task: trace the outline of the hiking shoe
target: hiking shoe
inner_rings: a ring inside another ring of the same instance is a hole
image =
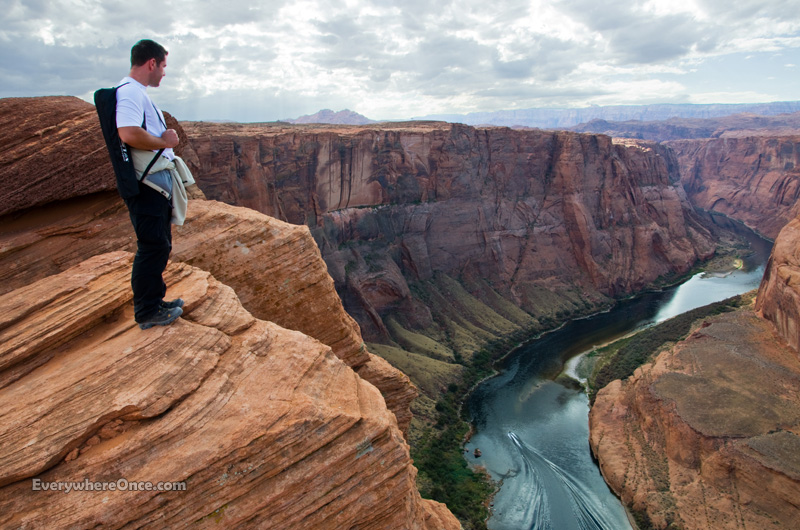
[[[162,300],[160,306],[162,308],[169,309],[176,308],[181,308],[184,306],[184,302],[181,298],[177,298],[177,299],[169,301]]]
[[[180,307],[168,308],[161,307],[152,317],[138,323],[140,328],[144,330],[154,326],[165,326],[170,324],[176,320],[183,312]]]

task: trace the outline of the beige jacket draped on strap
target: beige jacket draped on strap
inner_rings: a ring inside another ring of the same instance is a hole
[[[183,160],[177,156],[171,161],[160,155],[150,170],[150,174],[167,169],[171,173],[173,187],[172,192],[172,223],[176,225],[183,225],[185,220],[188,202],[186,187],[196,183],[189,169]],[[154,151],[131,149],[135,169],[139,178],[154,157]],[[145,179],[143,183],[161,192],[162,190]]]

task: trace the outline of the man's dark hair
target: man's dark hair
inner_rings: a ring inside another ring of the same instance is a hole
[[[146,63],[151,59],[156,59],[156,63],[159,64],[164,61],[168,52],[163,46],[149,39],[143,39],[136,43],[131,50],[131,67],[140,66]]]

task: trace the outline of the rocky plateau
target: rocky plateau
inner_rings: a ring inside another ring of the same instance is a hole
[[[690,139],[797,135],[800,131],[800,112],[783,113],[772,116],[760,115],[752,112],[709,118],[672,117],[668,119],[653,121],[634,119],[626,121],[612,121],[597,119],[569,128],[577,132],[586,132],[611,136],[661,142]]]
[[[752,307],[705,319],[687,339],[669,347],[625,381],[616,380],[599,392],[590,413],[591,447],[610,486],[631,509],[647,516],[639,518],[654,528],[717,529],[766,528],[794,528],[798,520],[800,490],[800,358],[769,321],[759,316]]]

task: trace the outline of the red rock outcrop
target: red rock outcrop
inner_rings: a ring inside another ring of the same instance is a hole
[[[747,308],[707,319],[690,337],[659,355],[653,363],[642,366],[627,381],[615,381],[600,391],[590,414],[591,444],[607,482],[628,506],[645,514],[655,528],[675,527],[688,529],[796,528],[800,503],[800,356],[775,334],[771,325]]]
[[[364,347],[357,324],[344,310],[314,242],[306,228],[289,225],[245,209],[199,201],[190,208],[185,226],[176,229],[172,258],[198,264],[234,288],[245,306],[256,316],[305,333],[327,344],[354,369],[360,370],[374,358]],[[114,192],[86,195],[83,189],[56,186],[62,200],[57,207],[19,213],[6,217],[0,253],[0,293],[4,293],[47,275],[55,274],[93,255],[116,250],[136,251],[126,208]],[[0,157],[17,160],[26,171],[17,170],[14,164],[0,174],[0,181],[7,192],[6,211],[18,211],[33,205],[26,194],[13,191],[27,189],[28,183],[36,179],[36,167],[41,166],[47,171],[70,153],[99,151],[105,157],[102,162],[90,161],[105,169],[104,178],[97,177],[98,189],[116,188],[93,106],[72,98],[22,98],[34,115],[41,115],[43,121],[28,128],[32,131],[59,128],[63,129],[58,142],[53,142],[49,158],[39,158],[41,135],[31,132],[0,152]],[[386,387],[391,399],[388,404],[402,420],[401,427],[406,432],[410,420],[409,403],[417,394],[407,377],[377,360],[375,366],[364,372]],[[59,122],[61,104],[68,110],[84,107],[79,129],[73,130]],[[182,139],[178,151],[190,165],[196,165],[196,157],[178,123],[168,115],[168,122],[177,128]],[[12,122],[20,102],[13,100],[0,100],[0,114]],[[74,173],[62,180],[78,180],[91,166],[78,166]],[[37,164],[29,164],[24,156],[8,155],[17,152],[36,156]],[[193,197],[204,197],[192,186]],[[34,111],[41,105],[45,111]]]
[[[226,520],[225,527],[372,527],[459,528],[445,506],[421,500],[414,487],[414,473],[400,429],[410,421],[409,403],[417,393],[407,377],[365,350],[355,322],[345,313],[308,228],[286,224],[257,213],[211,201],[191,200],[186,225],[174,230],[174,249],[169,281],[172,290],[187,300],[186,318],[137,342],[138,328],[132,327],[127,254],[136,245],[125,208],[115,191],[84,194],[114,186],[108,159],[91,188],[63,186],[40,200],[25,190],[39,168],[47,172],[68,153],[92,153],[104,148],[98,126],[78,134],[61,123],[57,106],[84,106],[96,125],[93,106],[68,98],[30,98],[25,111],[41,103],[49,120],[30,126],[31,133],[0,149],[0,159],[16,161],[2,166],[0,180],[5,190],[0,238],[0,294],[7,312],[0,327],[4,349],[0,356],[0,397],[6,410],[16,410],[0,436],[9,460],[0,491],[0,505],[16,515],[16,526],[66,525],[81,526],[97,523],[173,526],[192,521],[205,526]],[[150,480],[181,475],[199,488],[179,501],[174,493],[128,497],[70,493],[71,505],[52,511],[59,494],[47,492],[32,500],[30,477],[74,481],[88,475],[100,479],[117,477]],[[38,131],[61,130],[48,158],[25,161],[43,150]],[[97,367],[89,392],[77,392],[84,360]],[[40,388],[47,394],[29,407],[10,406],[24,400],[23,389]],[[96,163],[88,158],[67,177],[74,180],[91,173]],[[387,455],[376,468],[360,469],[363,454]],[[0,100],[0,116],[9,117],[18,102]],[[47,432],[50,440],[25,445],[34,432]],[[153,367],[140,367],[138,357],[147,358],[159,356]],[[198,165],[189,146],[181,154],[191,165]],[[364,378],[386,388],[386,400]],[[346,441],[348,432],[360,438],[354,447]],[[266,320],[306,333],[290,332]],[[216,279],[196,266],[208,267]]]
[[[695,205],[740,220],[770,238],[777,237],[753,308],[748,308],[711,318],[702,323],[690,337],[660,353],[652,363],[644,365],[625,381],[614,381],[599,392],[590,414],[591,446],[612,489],[655,528],[679,527],[689,529],[796,528],[800,496],[800,294],[797,287],[800,276],[798,200],[800,196],[800,136],[770,136],[768,131],[754,136],[729,135],[718,139],[668,142],[668,146],[677,152],[684,186]]]
[[[18,528],[124,526],[165,528],[183,526],[239,528],[459,528],[458,523],[442,505],[421,499],[414,483],[415,474],[404,439],[378,390],[357,375],[319,341],[254,317],[241,306],[234,292],[205,271],[175,262],[166,271],[167,284],[186,301],[184,316],[169,327],[142,331],[132,322],[131,293],[126,284],[133,256],[126,252],[97,255],[58,274],[49,276],[0,297],[3,313],[0,322],[0,414],[4,427],[0,433],[0,503],[8,525]],[[134,483],[175,484],[181,489],[132,491]],[[114,490],[86,491],[86,483],[114,484]],[[52,490],[59,482],[63,488],[77,483],[81,490]]]
[[[74,97],[53,97],[49,98],[10,98],[0,100],[0,117],[5,125],[0,132],[0,168],[3,184],[0,194],[0,215],[25,208],[45,204],[64,197],[70,197],[114,189],[115,185],[113,173],[109,172],[110,163],[101,135],[99,142],[90,140],[99,130],[94,107]]]
[[[795,350],[800,351],[800,218],[796,218],[783,228],[774,244],[757,297],[756,308],[763,317],[772,322],[778,332]]]
[[[538,318],[547,314],[543,307],[562,306],[566,314],[586,312],[608,302],[608,298],[638,291],[657,279],[686,272],[697,259],[709,256],[715,247],[677,184],[677,163],[668,150],[655,145],[620,144],[602,136],[492,128],[475,128],[454,124],[417,122],[358,127],[182,123],[200,160],[198,184],[210,198],[255,209],[294,223],[310,225],[348,312],[357,319],[367,340],[390,340],[386,316],[395,316],[407,330],[430,327],[431,315],[411,285],[434,280],[436,271],[468,284],[471,277],[488,283],[487,289],[469,292],[494,311],[502,299]],[[478,319],[458,326],[477,343],[501,333]]]
[[[374,361],[374,365],[363,372],[387,390],[387,403],[397,414],[403,430],[407,430],[410,419],[409,403],[418,394],[406,376],[376,359],[364,347],[357,324],[344,310],[316,246],[307,228],[278,221],[248,209],[233,207],[212,201],[191,200],[184,227],[174,227],[172,259],[194,264],[211,272],[236,290],[245,306],[256,316],[305,333],[331,346],[336,354],[355,370],[361,370]],[[57,273],[93,255],[118,250],[135,251],[135,243],[126,208],[113,191],[61,203],[48,212],[30,211],[7,221],[0,237],[0,292],[5,293],[43,277]]]
[[[796,134],[785,136],[758,136],[701,140],[688,140],[669,142],[665,144],[676,152],[680,164],[681,180],[691,202],[702,209],[722,213],[744,223],[768,238],[775,239],[782,228],[800,213],[798,202],[800,195],[800,136]]]
[[[7,125],[0,130],[0,173],[3,185],[0,195],[0,216],[15,211],[71,197],[82,196],[101,191],[115,190],[116,186],[107,151],[99,127],[95,107],[75,97],[63,97],[13,98],[0,99],[0,120]],[[178,130],[181,141],[177,149],[189,165],[197,166],[197,158],[178,122],[166,112],[167,125]]]

